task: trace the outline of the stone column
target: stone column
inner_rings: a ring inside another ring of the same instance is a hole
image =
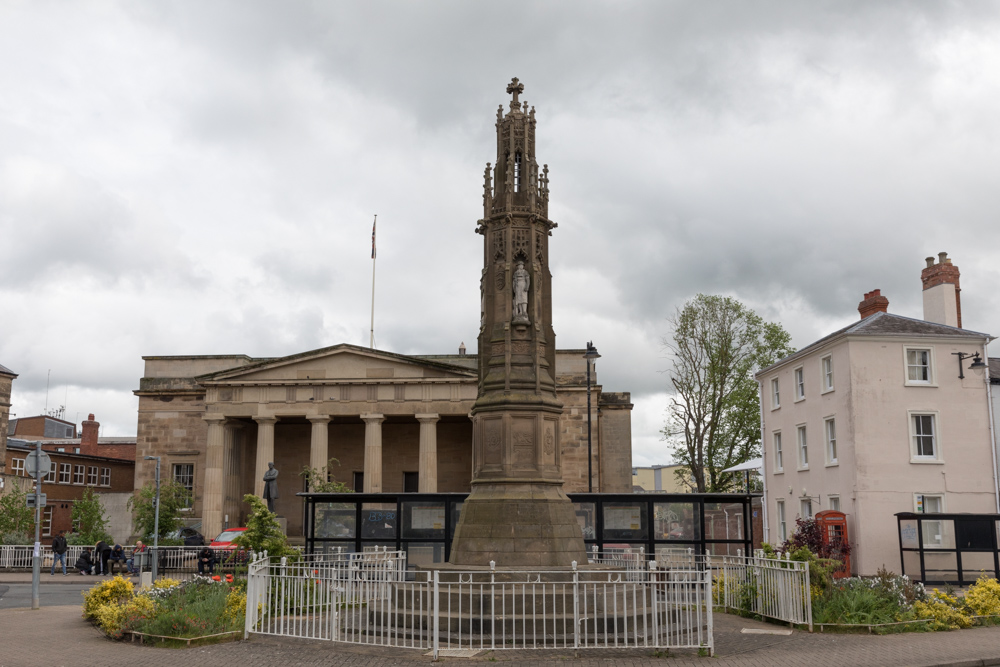
[[[365,422],[364,482],[363,493],[382,493],[382,430],[381,425],[385,418],[383,414],[364,414],[360,416]]]
[[[328,465],[329,456],[328,447],[328,425],[331,420],[330,416],[320,415],[322,416],[309,416],[308,420],[312,423],[311,436],[310,459],[310,467],[318,471],[323,472]]]
[[[258,425],[257,450],[254,486],[254,494],[262,498],[264,487],[263,477],[268,468],[268,462],[274,462],[274,426],[277,420],[273,417],[254,417]]]
[[[419,433],[419,493],[437,493],[437,423],[440,418],[438,414],[415,414],[416,419],[420,422]]]
[[[225,430],[225,417],[221,415],[206,415],[203,417],[208,424],[208,431],[204,479],[202,513],[202,533],[213,538],[221,532],[223,500],[223,477]]]
[[[226,421],[225,428],[224,463],[223,467],[224,483],[223,512],[223,530],[227,527],[226,516],[228,514],[228,526],[240,525],[239,517],[242,500],[242,486],[244,440],[243,435],[245,424],[235,421]],[[206,535],[206,538],[214,539],[214,536]]]

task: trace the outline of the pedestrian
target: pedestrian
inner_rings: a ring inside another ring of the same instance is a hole
[[[117,570],[120,572],[126,568],[126,555],[124,549],[120,544],[116,543],[112,549],[108,560],[112,574],[115,569],[115,565],[117,564]]]
[[[68,575],[67,571],[66,560],[67,543],[64,535],[64,531],[59,531],[57,535],[53,538],[52,543],[53,560],[50,575],[54,577],[57,562],[61,562],[62,570],[64,576]]]
[[[137,540],[135,546],[132,551],[131,557],[126,562],[126,566],[130,575],[134,576],[139,573],[141,566],[141,560],[136,558],[144,552],[147,549],[141,540]]]
[[[113,549],[105,542],[102,540],[95,545],[94,556],[94,563],[97,575],[103,575],[108,573],[108,560]]]
[[[84,548],[74,565],[81,575],[88,575],[93,574],[94,561],[92,560],[89,548]]]
[[[205,575],[206,568],[209,576],[213,574],[214,570],[214,566],[216,559],[214,551],[210,547],[206,546],[198,552],[198,575]]]

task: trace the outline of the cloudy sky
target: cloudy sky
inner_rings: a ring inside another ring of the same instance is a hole
[[[829,2],[270,2],[59,2],[0,0],[0,363],[17,372],[12,409],[20,417],[40,413],[47,403],[78,422],[94,411],[106,435],[134,435],[142,355],[237,353],[275,357],[339,343],[368,344],[371,279],[370,234],[373,213],[379,214],[376,346],[399,353],[448,353],[477,344],[482,168],[495,158],[495,112],[512,75],[520,78],[538,119],[538,158],[550,166],[554,323],[560,347],[583,347],[591,338],[603,356],[597,368],[605,389],[633,392],[634,462],[651,465],[671,458],[657,435],[665,416],[668,360],[661,346],[669,314],[697,292],[731,294],[789,329],[798,348],[853,320],[863,292],[880,287],[898,314],[921,317],[919,273],[926,257],[947,250],[962,270],[964,325],[1000,335],[999,225],[1000,11],[995,3]]]

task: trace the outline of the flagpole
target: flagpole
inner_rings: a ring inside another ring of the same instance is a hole
[[[377,214],[375,214],[373,223],[372,240],[372,258],[373,262],[372,283],[371,317],[370,338],[370,349],[374,349],[374,314],[375,292],[375,266],[376,254],[375,237],[377,218]]]

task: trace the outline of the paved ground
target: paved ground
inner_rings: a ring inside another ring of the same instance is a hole
[[[648,665],[718,667],[847,667],[852,665],[878,667],[903,666],[910,667],[1000,665],[1000,627],[938,633],[915,633],[885,636],[817,634],[795,631],[791,635],[743,634],[742,629],[782,630],[781,626],[766,624],[716,613],[716,659],[671,652],[669,659],[646,651],[586,651],[575,657],[571,651],[500,651],[470,659],[442,658],[443,663],[459,664],[497,662],[513,665],[544,665],[556,662],[574,667],[637,667]],[[43,606],[42,610],[0,609],[0,667],[82,667],[124,663],[132,667],[178,665],[194,662],[201,664],[238,664],[242,667],[277,665],[292,667],[299,665],[426,665],[432,660],[418,651],[337,645],[326,642],[256,637],[248,641],[185,649],[162,649],[108,640],[81,617],[81,605]],[[42,588],[54,591],[57,587],[72,593],[76,586],[52,582]],[[0,575],[0,586],[24,585]],[[51,579],[72,581],[72,577]]]

